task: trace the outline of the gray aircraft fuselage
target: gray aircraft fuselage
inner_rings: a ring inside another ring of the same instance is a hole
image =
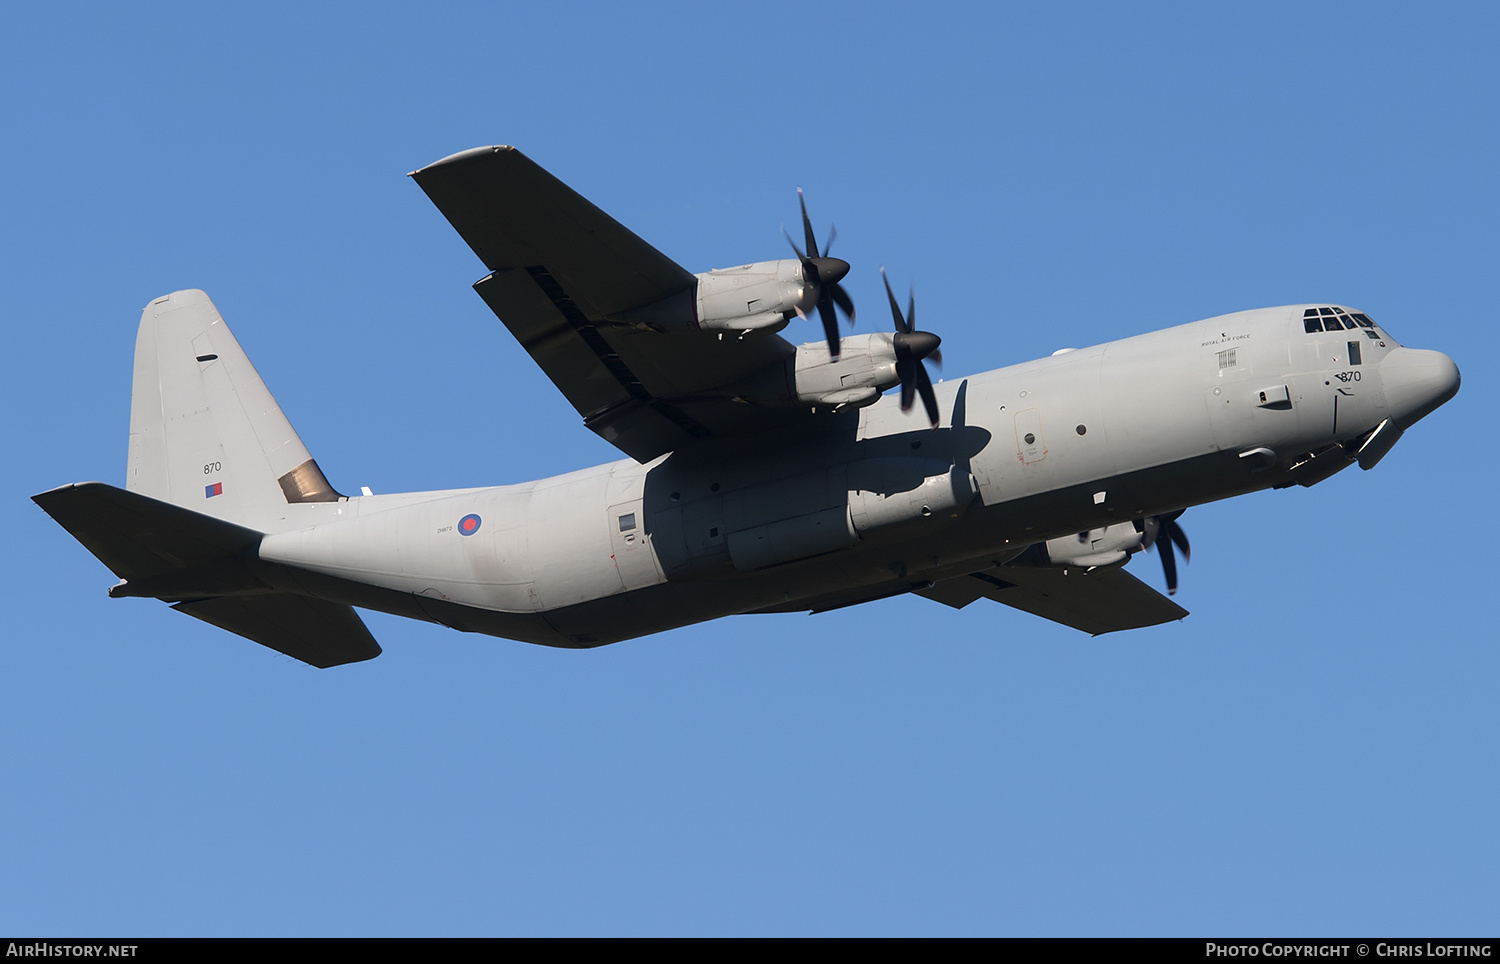
[[[1264,488],[1314,483],[1355,462],[1371,468],[1405,429],[1456,393],[1459,371],[1445,354],[1399,347],[1383,327],[1309,333],[1302,305],[1230,314],[938,384],[942,424],[933,431],[886,395],[873,405],[822,417],[799,433],[711,442],[643,464],[625,460],[525,484],[290,504],[259,545],[268,583],[281,589],[493,635],[555,646],[595,646],[736,613],[828,609],[915,590],[1012,560],[1029,546]]]

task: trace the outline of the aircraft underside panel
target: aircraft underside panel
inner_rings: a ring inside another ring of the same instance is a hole
[[[837,505],[815,512],[730,533],[727,538],[729,556],[735,568],[743,573],[851,547],[858,541],[845,506]]]

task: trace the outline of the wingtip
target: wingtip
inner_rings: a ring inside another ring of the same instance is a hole
[[[507,145],[492,145],[472,148],[449,155],[408,173],[408,177],[413,177],[433,169],[458,163],[478,157],[505,152],[517,152],[515,147]]]
[[[101,485],[102,483],[91,481],[68,483],[40,493],[30,496],[31,500],[45,510],[46,506],[43,501],[51,497],[77,489]]]

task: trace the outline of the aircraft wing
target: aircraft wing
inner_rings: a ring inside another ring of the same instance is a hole
[[[804,411],[759,407],[734,401],[718,391],[793,355],[795,348],[775,334],[721,341],[716,334],[696,331],[665,332],[613,324],[607,318],[694,290],[695,277],[512,147],[473,148],[413,172],[413,178],[492,272],[473,287],[597,433],[642,463],[697,439],[738,435],[778,427],[808,416]]]
[[[916,593],[959,609],[983,597],[1094,635],[1155,625],[1184,618],[1188,611],[1117,566],[1086,571],[1040,567],[1002,566],[939,582]]]

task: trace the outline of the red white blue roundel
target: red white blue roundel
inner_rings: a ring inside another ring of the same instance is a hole
[[[478,531],[481,525],[481,519],[479,515],[475,514],[468,514],[459,520],[457,528],[460,534],[464,536],[472,535]]]

